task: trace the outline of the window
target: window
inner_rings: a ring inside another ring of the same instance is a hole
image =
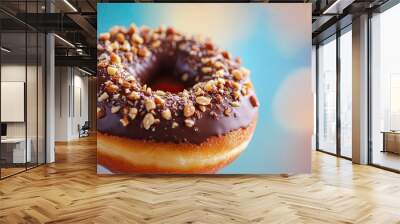
[[[342,35],[340,37],[340,123],[340,139],[341,144],[340,151],[341,156],[352,158],[352,38],[351,25],[348,30],[344,30]]]
[[[318,51],[318,113],[318,149],[324,151],[332,153],[336,153],[336,125],[336,75],[336,40],[334,36],[331,40],[319,46]]]
[[[371,130],[372,149],[370,155],[370,159],[373,164],[396,170],[400,170],[400,94],[400,65],[399,61],[400,43],[400,34],[398,31],[398,23],[400,20],[400,5],[397,5],[379,14],[375,14],[371,20],[372,43],[371,56],[372,60],[371,87]]]

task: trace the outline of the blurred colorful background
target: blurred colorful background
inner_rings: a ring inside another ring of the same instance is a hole
[[[313,103],[311,71],[311,4],[225,3],[118,3],[99,3],[97,7],[98,11],[98,34],[108,31],[111,27],[116,25],[128,27],[132,22],[139,26],[145,25],[154,28],[161,25],[172,26],[176,29],[187,34],[210,37],[216,45],[227,50],[234,56],[241,56],[242,64],[252,71],[251,78],[253,82],[261,105],[259,109],[259,119],[256,131],[248,148],[231,164],[218,172],[222,174],[255,174],[306,173],[311,171],[311,143],[313,128]]]

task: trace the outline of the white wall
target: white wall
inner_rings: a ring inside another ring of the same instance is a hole
[[[78,125],[83,125],[88,119],[88,78],[81,72],[75,68],[69,67],[56,67],[55,76],[56,76],[55,106],[55,141],[70,141],[79,137],[78,129]]]

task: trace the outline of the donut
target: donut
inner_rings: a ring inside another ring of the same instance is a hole
[[[232,58],[230,53],[215,46],[211,39],[186,35],[170,27],[160,27],[152,29],[145,26],[139,27],[132,25],[128,28],[117,26],[98,36],[97,52],[97,78],[98,82],[97,109],[97,163],[114,173],[157,173],[198,174],[214,173],[234,161],[248,145],[256,127],[259,104],[250,77],[250,71],[241,65],[240,57]]]

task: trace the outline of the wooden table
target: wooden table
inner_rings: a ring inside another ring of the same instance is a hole
[[[398,154],[400,154],[400,131],[384,131],[383,134],[383,152],[390,152]]]

